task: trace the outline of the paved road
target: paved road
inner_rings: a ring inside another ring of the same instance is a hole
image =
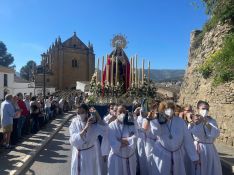
[[[68,128],[70,124],[71,120],[69,120],[64,126],[55,136],[51,142],[47,145],[46,146],[43,151],[41,151],[27,171],[22,174],[31,175],[69,175],[70,173],[71,153],[71,148],[69,142],[69,133]]]

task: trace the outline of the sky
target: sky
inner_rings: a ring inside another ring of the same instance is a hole
[[[194,29],[201,29],[208,18],[205,12],[204,6],[200,2],[200,0],[0,0],[0,41],[4,42],[8,48],[8,52],[14,56],[16,68],[17,71],[30,60],[34,60],[39,65],[42,53],[45,52],[59,35],[63,41],[69,38],[76,32],[77,36],[87,45],[89,41],[93,44],[97,63],[97,58],[100,58],[112,51],[111,40],[115,34],[124,34],[129,42],[125,51],[129,58],[137,53],[140,60],[144,59],[151,62],[151,68],[156,69],[185,69],[187,65],[190,39],[190,34]]]

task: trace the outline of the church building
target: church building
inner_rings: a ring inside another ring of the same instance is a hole
[[[54,87],[58,90],[67,89],[76,89],[76,81],[90,81],[93,74],[95,70],[95,55],[93,49],[93,45],[89,43],[87,47],[78,37],[74,31],[74,35],[62,43],[60,36],[55,41],[49,48],[42,58],[41,65],[37,67],[37,72],[35,75],[35,82],[36,86],[43,86],[44,82],[44,70],[45,72],[45,81],[46,87]]]

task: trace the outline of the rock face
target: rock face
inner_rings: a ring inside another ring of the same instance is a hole
[[[212,86],[212,78],[204,79],[201,74],[196,69],[207,59],[209,55],[213,53],[217,50],[222,47],[223,38],[233,29],[233,25],[228,22],[224,24],[219,24],[214,28],[210,31],[205,34],[202,40],[199,35],[202,32],[197,30],[192,32],[190,38],[190,44],[189,57],[187,69],[185,74],[183,83],[181,87],[179,101],[180,105],[190,104],[194,106],[194,110],[198,100],[204,100],[210,103],[210,115],[216,119],[221,132],[220,136],[218,140],[230,146],[234,146],[234,82],[231,82],[215,87]]]

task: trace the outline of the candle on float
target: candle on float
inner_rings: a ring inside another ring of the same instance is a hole
[[[108,86],[109,85],[109,81],[110,77],[109,78],[110,65],[107,65],[107,80],[106,78],[107,82]]]
[[[116,86],[118,83],[118,57],[116,57]]]
[[[144,58],[142,61],[142,84],[144,84]]]
[[[96,79],[96,83],[100,82],[99,81],[99,57],[98,59],[97,68],[96,73],[97,71],[96,76],[97,76]]]
[[[108,62],[108,57],[109,57],[107,53],[106,55],[106,65]]]
[[[138,86],[140,86],[140,77],[141,71],[139,67],[138,72]]]
[[[102,62],[102,67],[101,74],[101,78],[102,86],[104,84],[103,80],[103,76],[104,64],[104,57],[103,55]]]
[[[114,72],[114,56],[112,54],[111,65],[111,85],[112,87],[114,83],[113,82],[113,78],[114,74],[113,76]]]
[[[135,55],[136,62],[135,75],[135,81],[137,87],[138,85],[138,63],[137,65],[138,61],[137,55]]]
[[[106,81],[108,85],[109,83],[109,68],[108,59],[108,55],[106,55]]]
[[[132,58],[130,58],[130,68],[129,81],[129,87],[131,87],[132,79]]]

